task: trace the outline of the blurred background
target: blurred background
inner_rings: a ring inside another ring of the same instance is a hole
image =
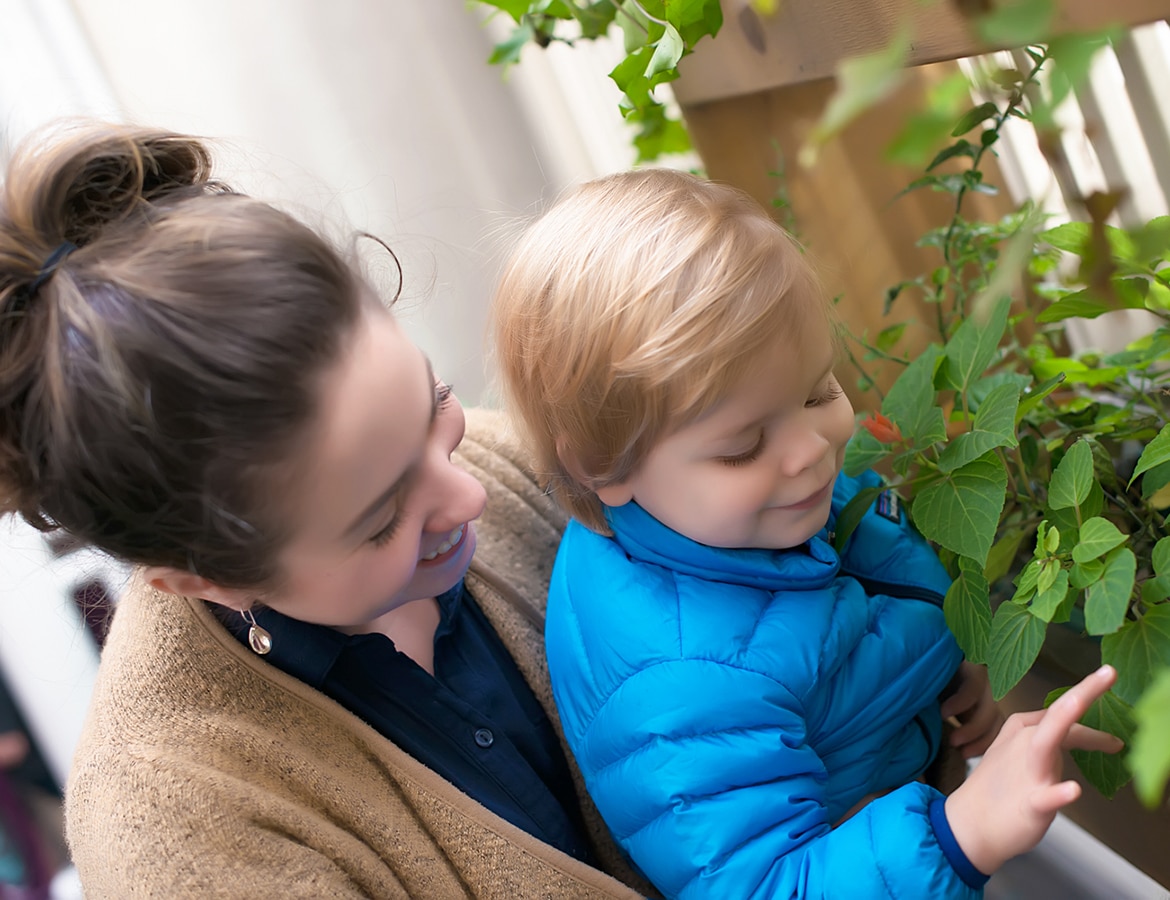
[[[635,164],[629,135],[618,111],[619,92],[605,76],[622,54],[604,42],[526,51],[523,63],[504,74],[486,60],[510,27],[455,0],[33,0],[0,0],[0,164],[22,138],[60,117],[97,116],[202,135],[213,141],[222,179],[342,238],[356,231],[370,231],[391,245],[405,270],[398,316],[467,406],[493,402],[483,344],[486,309],[503,250],[517,227],[570,184]],[[11,748],[23,782],[44,799],[25,804],[33,821],[7,826],[4,783],[0,788],[0,885],[5,881],[5,854],[37,869],[42,881],[65,866],[56,801],[65,778],[95,673],[106,605],[126,581],[125,569],[82,548],[50,540],[13,520],[0,521],[0,730],[24,734],[27,746]],[[1158,115],[1167,134],[1165,97],[1115,104],[1123,70],[1113,56],[1101,65],[1073,114],[1109,120],[1108,127],[1078,128],[1066,153],[1082,194],[1110,181],[1110,166],[1124,168],[1145,218],[1165,211],[1165,193],[1138,129],[1138,121]],[[1026,132],[1011,134],[1000,163],[1011,203],[1032,195],[1059,214],[1062,191],[1049,189],[1054,176]],[[897,247],[906,242],[897,230],[876,222],[865,232],[856,217],[840,216],[820,247],[840,242],[846,258],[824,259],[830,278],[862,275],[868,261],[880,259],[879,237]],[[1140,33],[1140,48],[1155,83],[1169,83],[1170,31],[1161,21]],[[367,253],[372,279],[389,296],[397,289],[397,273],[385,256]],[[719,140],[743,150],[734,125],[704,122],[712,160]],[[775,159],[748,160],[761,180],[756,196],[774,191]],[[1003,879],[999,896],[1074,896],[1018,888]],[[734,181],[735,160],[725,155],[712,173]],[[66,881],[59,881],[52,896],[80,896]],[[709,107],[698,97],[689,111],[698,123]],[[1158,896],[1139,880],[1126,896]],[[699,166],[698,157],[671,158],[669,165]],[[790,108],[767,113],[794,122]],[[1020,886],[1037,874],[1024,869]]]

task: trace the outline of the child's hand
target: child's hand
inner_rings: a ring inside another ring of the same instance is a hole
[[[965,760],[983,754],[997,737],[1004,723],[1004,716],[992,696],[987,668],[964,660],[959,669],[960,683],[957,690],[942,704],[941,711],[943,718],[955,717],[960,725],[950,735],[950,744],[960,750]]]
[[[956,840],[972,864],[985,874],[992,874],[1009,859],[1034,847],[1048,830],[1058,810],[1078,798],[1082,790],[1076,781],[1061,781],[1061,749],[1119,751],[1124,743],[1114,736],[1077,724],[1092,703],[1107,692],[1116,679],[1116,671],[1105,665],[1058,698],[1048,709],[1010,715],[1001,731],[969,778],[946,801],[946,815]]]

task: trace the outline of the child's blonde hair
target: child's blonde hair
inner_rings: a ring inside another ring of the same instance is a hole
[[[523,234],[498,285],[493,308],[494,348],[505,401],[546,487],[570,513],[593,530],[608,531],[595,489],[630,478],[659,439],[702,414],[749,373],[764,348],[786,353],[798,340],[809,310],[827,315],[829,307],[801,247],[748,196],[735,189],[669,169],[647,169],[602,177],[572,190]],[[781,347],[774,345],[779,334],[788,337]]]

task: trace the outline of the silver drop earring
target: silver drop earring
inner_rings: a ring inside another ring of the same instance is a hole
[[[257,655],[266,655],[271,651],[273,643],[270,633],[257,623],[250,609],[244,609],[240,614],[249,626],[248,637],[249,646]]]

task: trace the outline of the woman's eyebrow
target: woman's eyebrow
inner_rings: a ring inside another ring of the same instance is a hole
[[[350,538],[357,532],[400,491],[404,484],[409,481],[417,467],[417,463],[412,463],[396,480],[362,511],[344,533],[343,538]],[[433,366],[429,358],[424,356],[427,371],[428,383],[432,385],[432,402],[428,425],[428,431],[434,423],[438,413],[439,405],[439,396],[438,391],[434,389],[435,381]]]

